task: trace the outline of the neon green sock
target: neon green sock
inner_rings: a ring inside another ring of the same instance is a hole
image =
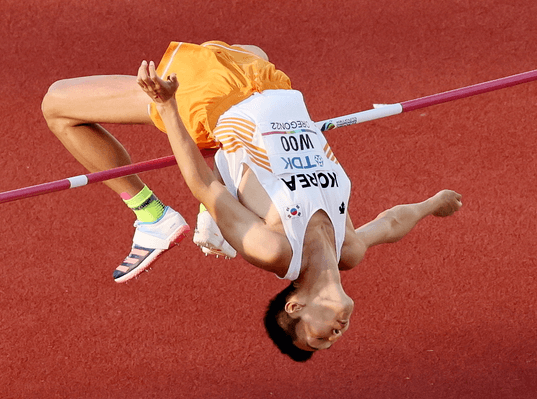
[[[207,210],[203,203],[200,203],[199,212],[200,213],[201,213],[205,211],[207,211]]]
[[[147,186],[145,186],[140,192],[130,199],[124,199],[124,201],[128,207],[134,211],[138,220],[142,222],[155,222],[163,215],[165,208],[164,204],[159,200]]]

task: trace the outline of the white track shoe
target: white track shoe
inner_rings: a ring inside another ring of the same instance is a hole
[[[134,224],[136,230],[134,235],[132,248],[130,253],[120,266],[117,267],[113,274],[114,280],[119,283],[124,282],[138,275],[145,270],[163,253],[175,245],[180,243],[183,238],[188,234],[190,228],[182,216],[171,208],[166,206],[163,216],[155,222],[148,223],[137,221]]]
[[[236,251],[223,237],[216,223],[210,215],[208,211],[201,211],[197,217],[197,224],[192,242],[201,247],[202,251],[205,255],[214,255],[217,257],[222,256],[226,258],[232,258],[236,257]]]

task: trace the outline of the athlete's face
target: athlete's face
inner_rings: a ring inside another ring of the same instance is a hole
[[[313,303],[306,305],[300,312],[300,320],[296,326],[296,339],[294,343],[298,348],[309,351],[315,351],[329,348],[349,329],[350,319],[354,306],[353,301],[349,298],[348,303],[337,306],[333,304]]]

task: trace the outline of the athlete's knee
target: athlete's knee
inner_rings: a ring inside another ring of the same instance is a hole
[[[41,103],[41,111],[49,129],[59,138],[65,134],[68,130],[66,128],[73,125],[73,121],[68,117],[69,111],[68,103],[69,105],[68,97],[63,88],[64,86],[61,80],[54,83],[50,86]]]
[[[64,126],[68,124],[68,96],[65,90],[66,86],[63,79],[52,84],[43,98],[41,105],[41,111],[49,127],[55,132],[61,130]]]
[[[41,108],[43,115],[47,122],[51,121],[58,116],[59,112],[59,101],[61,90],[61,81],[57,81],[50,86],[42,101]]]

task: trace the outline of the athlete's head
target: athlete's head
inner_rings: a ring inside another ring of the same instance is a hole
[[[349,320],[355,304],[346,294],[338,301],[324,299],[317,296],[312,298],[307,295],[300,295],[299,290],[291,283],[287,288],[274,297],[270,303],[265,316],[265,324],[268,334],[282,353],[286,354],[296,361],[304,361],[309,359],[315,351],[330,348],[342,335],[349,328]]]
[[[302,350],[293,344],[296,339],[295,328],[299,320],[294,320],[289,317],[285,311],[285,306],[288,298],[296,289],[292,283],[279,293],[270,301],[265,315],[264,322],[266,330],[269,336],[274,343],[283,354],[287,355],[292,359],[299,362],[303,362],[309,360],[314,352]]]

